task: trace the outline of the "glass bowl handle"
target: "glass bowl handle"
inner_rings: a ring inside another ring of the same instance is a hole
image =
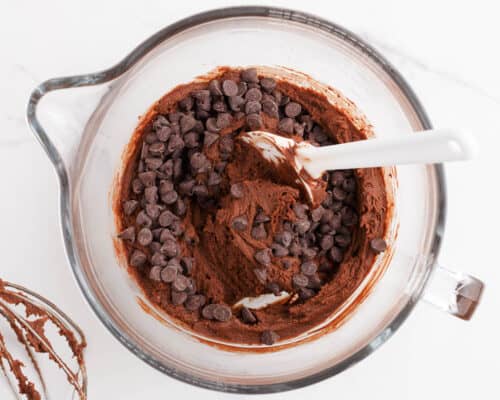
[[[27,110],[27,121],[31,129],[53,163],[60,177],[64,176],[66,171],[70,169],[78,149],[85,126],[89,118],[96,108],[104,93],[108,90],[108,85],[102,85],[113,79],[115,75],[108,72],[85,75],[50,79],[44,82],[34,89],[29,99]]]
[[[453,271],[436,264],[435,269],[423,293],[423,299],[427,302],[448,313],[456,317],[466,320],[470,320],[480,302],[484,287],[483,282],[476,278],[465,273]]]

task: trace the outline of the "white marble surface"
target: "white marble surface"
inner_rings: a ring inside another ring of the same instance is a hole
[[[498,373],[500,369],[500,326],[498,310],[500,289],[497,227],[500,221],[498,174],[500,170],[498,151],[500,144],[500,57],[498,53],[499,23],[497,2],[419,1],[337,1],[307,2],[288,0],[271,3],[311,12],[339,23],[356,32],[376,47],[396,65],[417,92],[436,126],[460,126],[476,135],[482,147],[481,158],[468,163],[450,165],[447,169],[449,200],[447,229],[440,259],[441,263],[480,276],[488,285],[474,321],[466,323],[447,316],[425,304],[420,304],[397,334],[373,355],[341,375],[308,388],[269,397],[273,399],[341,398],[420,399],[424,398],[487,399],[499,398]],[[47,78],[102,69],[117,61],[139,42],[163,26],[202,9],[238,4],[233,1],[80,1],[1,1],[0,46],[2,52],[0,67],[0,178],[1,184],[0,277],[24,284],[48,296],[78,321],[87,333],[89,344],[87,352],[90,399],[143,399],[205,396],[209,399],[225,399],[236,397],[194,388],[166,377],[141,362],[119,344],[96,319],[85,303],[74,282],[64,255],[58,219],[58,186],[53,168],[27,127],[24,119],[25,107],[29,93],[36,84]]]

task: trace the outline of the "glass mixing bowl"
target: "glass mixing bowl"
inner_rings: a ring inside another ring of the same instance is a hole
[[[60,180],[61,219],[67,255],[76,280],[89,304],[103,323],[118,340],[140,358],[166,374],[189,383],[222,391],[250,393],[276,392],[304,386],[338,373],[364,358],[385,342],[407,317],[418,300],[423,296],[452,314],[466,319],[470,317],[481,295],[482,283],[467,275],[454,273],[438,266],[436,260],[444,225],[445,195],[443,167],[439,165],[419,165],[396,167],[398,180],[391,178],[395,209],[388,236],[392,250],[379,257],[370,275],[340,309],[328,319],[328,328],[316,329],[294,340],[294,345],[279,345],[266,352],[250,346],[217,343],[196,336],[153,309],[116,257],[113,239],[116,234],[110,192],[126,146],[141,114],[156,100],[179,83],[188,82],[220,65],[281,65],[303,72],[337,89],[355,103],[373,125],[375,134],[382,137],[431,128],[430,122],[415,95],[404,80],[380,54],[356,36],[335,24],[301,12],[265,7],[242,7],[217,10],[195,15],[165,28],[145,41],[116,66],[101,72],[78,76],[52,79],[41,84],[32,94],[28,107],[29,124],[55,166]]]

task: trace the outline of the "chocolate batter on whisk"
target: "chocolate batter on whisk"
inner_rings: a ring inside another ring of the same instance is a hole
[[[128,254],[129,268],[151,301],[196,332],[232,342],[272,344],[279,340],[294,337],[321,323],[350,296],[369,271],[381,246],[372,246],[373,240],[384,236],[389,205],[382,168],[353,171],[334,171],[327,173],[319,183],[321,204],[310,204],[297,182],[274,168],[251,147],[237,139],[241,131],[260,129],[300,140],[307,140],[318,146],[367,138],[370,127],[355,124],[348,113],[331,105],[324,95],[289,82],[257,74],[257,69],[220,68],[216,74],[176,88],[159,100],[142,119],[131,141],[115,207],[119,233]],[[255,310],[239,305],[242,298],[259,296],[266,293],[289,294],[288,300]]]
[[[72,385],[78,399],[83,400],[87,399],[87,379],[83,351],[86,346],[86,341],[81,329],[50,301],[24,287],[0,280],[0,314],[7,322],[9,326],[14,332],[19,344],[26,350],[26,358],[22,360],[14,358],[5,339],[5,332],[0,332],[0,368],[8,382],[12,384],[11,388],[15,391],[11,377],[17,382],[18,392],[31,400],[41,399],[41,393],[46,398],[47,383],[44,379],[44,371],[40,368],[34,353],[45,353],[60,369],[63,377]],[[65,360],[54,347],[46,332],[46,327],[49,323],[55,326],[60,336],[65,339],[78,366],[76,371],[69,366],[69,360]],[[37,387],[28,375],[25,367],[32,364],[41,384],[41,388]],[[22,312],[19,307],[23,308]]]

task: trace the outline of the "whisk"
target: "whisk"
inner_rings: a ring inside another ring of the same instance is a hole
[[[9,350],[5,338],[5,333],[0,332],[0,369],[12,391],[14,398],[19,399],[27,398],[31,400],[50,399],[42,369],[36,359],[36,353],[46,353],[51,361],[56,364],[66,377],[69,383],[73,388],[73,397],[82,400],[87,399],[87,377],[83,353],[86,343],[82,330],[63,312],[54,304],[40,295],[22,286],[0,280],[0,315],[4,317],[15,336],[24,349],[27,355],[25,360],[17,360]],[[59,336],[65,339],[66,343],[79,367],[71,368],[68,363],[56,350],[47,337],[45,327],[47,323],[51,323],[58,331]],[[39,382],[39,388],[28,377],[24,369],[28,363],[32,366]],[[23,313],[19,310],[24,307]]]

